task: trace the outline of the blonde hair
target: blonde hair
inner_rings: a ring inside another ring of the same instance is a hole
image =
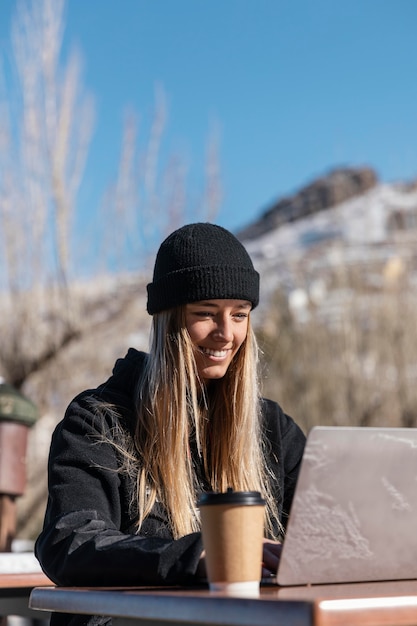
[[[185,324],[185,306],[154,314],[150,352],[137,391],[137,423],[135,435],[135,445],[139,461],[139,469],[137,478],[138,522],[139,529],[157,500],[164,505],[174,539],[199,530],[200,524],[196,501],[200,489],[189,443],[194,438],[198,455],[207,481],[213,491],[224,491],[230,487],[236,490],[255,490],[261,492],[266,501],[266,530],[269,536],[275,536],[274,528],[281,530],[276,504],[271,492],[270,478],[264,456],[257,369],[258,365],[258,345],[249,321],[247,336],[223,378],[211,381],[209,390],[200,382],[195,363],[193,346]]]

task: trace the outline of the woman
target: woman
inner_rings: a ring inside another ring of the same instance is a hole
[[[158,250],[152,283],[148,285],[147,311],[153,316],[152,341],[149,355],[130,348],[125,358],[117,361],[111,378],[96,389],[83,392],[72,401],[53,436],[49,462],[49,497],[43,531],[36,542],[36,554],[46,574],[59,585],[95,585],[188,584],[204,575],[203,549],[196,501],[203,490],[260,490],[267,503],[264,554],[265,571],[276,571],[280,544],[291,503],[305,440],[303,433],[276,403],[259,397],[257,370],[257,345],[250,323],[250,313],[259,301],[259,277],[244,247],[229,231],[212,224],[198,223],[182,227],[167,238]]]

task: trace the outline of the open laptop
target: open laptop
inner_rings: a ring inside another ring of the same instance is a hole
[[[314,427],[308,436],[289,520],[276,580],[281,586],[311,584],[408,579],[417,578],[417,428]]]

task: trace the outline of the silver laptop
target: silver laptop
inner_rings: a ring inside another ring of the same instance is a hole
[[[417,578],[417,428],[314,427],[308,436],[291,511],[276,581],[280,585],[293,585],[406,579]]]

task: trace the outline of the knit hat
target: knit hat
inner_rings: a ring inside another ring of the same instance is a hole
[[[148,297],[147,310],[150,315],[184,304],[209,299],[237,299],[250,301],[254,309],[259,301],[259,277],[245,248],[233,234],[220,226],[208,223],[197,223],[184,226],[170,234],[161,245],[157,254],[152,282],[147,285]]]

